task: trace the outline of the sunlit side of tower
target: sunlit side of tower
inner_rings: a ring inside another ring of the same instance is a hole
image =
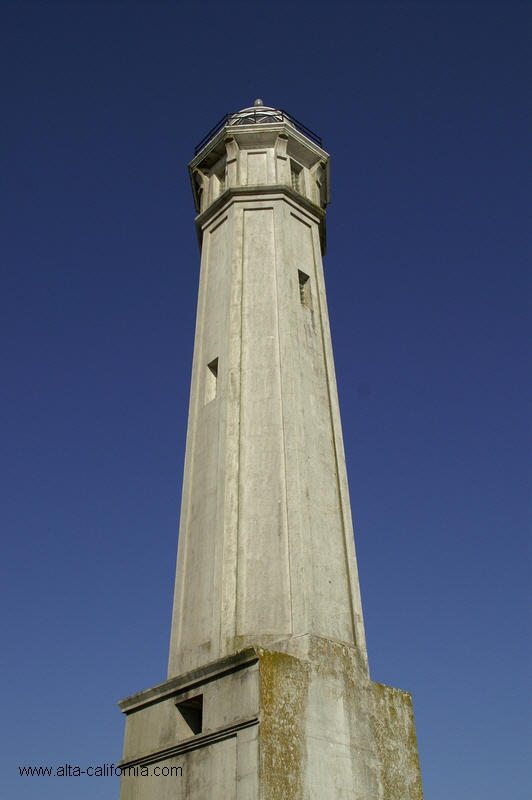
[[[120,703],[127,716],[121,800],[171,798],[193,800],[329,800],[349,798],[360,800],[418,800],[422,795],[410,695],[372,682],[369,678],[347,480],[321,256],[325,247],[325,210],[329,197],[329,158],[317,136],[288,115],[258,103],[224,119],[200,145],[190,167],[201,253],[201,266],[168,681]]]

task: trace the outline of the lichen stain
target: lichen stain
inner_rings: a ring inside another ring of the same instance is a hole
[[[406,692],[376,683],[372,683],[375,705],[374,727],[378,760],[381,766],[380,774],[383,800],[423,800],[423,795],[411,696]]]
[[[264,790],[264,800],[304,800],[304,777],[306,770],[306,752],[304,730],[304,721],[308,695],[310,664],[283,653],[260,649],[260,686],[262,717],[260,729],[261,771],[261,784]]]

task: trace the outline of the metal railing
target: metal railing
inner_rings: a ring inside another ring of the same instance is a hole
[[[288,121],[300,132],[320,147],[322,147],[322,139],[318,136],[305,125],[283,110],[272,111],[263,107],[257,107],[245,111],[245,114],[239,112],[227,113],[222,118],[199,143],[194,149],[195,157],[219,131],[226,126],[232,126],[250,124],[272,124],[280,122]]]

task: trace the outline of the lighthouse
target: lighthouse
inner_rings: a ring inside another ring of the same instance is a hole
[[[225,116],[198,146],[189,167],[201,261],[168,676],[165,682],[120,702],[127,721],[119,800],[422,800],[422,791],[410,694],[370,681],[322,260],[326,242],[326,207],[329,201],[329,157],[319,137],[292,116],[257,100],[253,106]]]

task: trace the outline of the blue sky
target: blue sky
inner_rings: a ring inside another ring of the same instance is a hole
[[[124,722],[115,702],[165,679],[167,659],[199,261],[187,167],[195,145],[225,112],[251,105],[257,97],[294,115],[321,136],[331,157],[332,190],[325,269],[372,678],[412,692],[426,800],[515,800],[529,796],[526,751],[530,743],[530,324],[530,4],[523,2],[400,2],[115,2],[4,2],[0,4],[1,65],[3,76],[1,290],[2,476],[1,484],[3,749],[0,784],[9,800],[116,799],[119,782],[106,778],[20,778],[18,766],[115,763],[121,756]]]

